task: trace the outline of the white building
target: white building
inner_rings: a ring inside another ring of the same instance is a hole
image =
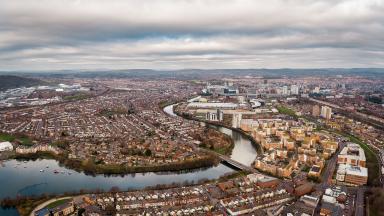
[[[299,95],[299,87],[296,85],[291,85],[291,94],[294,95]]]
[[[326,119],[331,119],[332,115],[332,109],[330,107],[326,106],[322,106],[321,108],[321,112],[320,116]]]
[[[13,145],[9,142],[0,142],[0,152],[5,151],[12,151],[13,149]]]
[[[187,105],[188,108],[197,109],[235,109],[239,106],[237,104],[233,103],[209,103],[192,102]]]
[[[216,112],[207,112],[206,115],[206,120],[211,121],[223,121],[223,111],[222,111],[219,109],[217,109]]]
[[[288,86],[283,86],[282,90],[282,94],[285,95],[289,95]]]
[[[320,93],[320,87],[315,87],[315,89],[311,92],[316,93]]]
[[[240,128],[241,125],[242,115],[241,113],[235,113],[237,114],[233,114],[232,125],[233,128]]]
[[[364,151],[358,144],[352,143],[348,143],[341,151],[338,156],[338,164],[348,164],[354,166],[358,166],[365,167],[366,165],[366,159]]]
[[[344,182],[348,184],[357,185],[366,185],[368,178],[368,169],[364,166],[366,166],[366,159],[364,151],[358,144],[352,143],[348,143],[348,145],[342,149],[338,156],[338,162],[339,166],[337,172],[336,180],[339,182]]]
[[[367,184],[368,176],[368,169],[364,167],[354,166],[353,166],[349,164],[340,164],[338,168],[337,173],[336,180],[339,182],[344,182],[348,184],[357,185],[363,185]]]

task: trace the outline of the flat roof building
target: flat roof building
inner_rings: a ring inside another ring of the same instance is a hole
[[[340,164],[337,171],[337,175],[336,178],[338,182],[344,182],[348,184],[357,185],[363,185],[367,184],[368,176],[368,169],[364,167],[357,166],[353,166],[349,164]]]
[[[338,156],[338,164],[349,164],[353,166],[357,166],[366,167],[366,159],[364,151],[358,144],[352,143],[348,143],[347,146],[342,149]]]
[[[237,104],[233,103],[204,103],[196,102],[192,102],[187,105],[188,108],[201,109],[219,109],[217,108],[224,109],[235,109],[239,106]]]

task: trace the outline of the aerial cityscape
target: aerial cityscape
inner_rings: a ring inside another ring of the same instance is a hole
[[[302,1],[201,0],[179,1],[174,0],[142,1],[61,0],[40,1],[7,0],[0,4],[0,216],[81,216],[180,215],[329,216],[384,216],[384,46],[384,2],[380,0]]]

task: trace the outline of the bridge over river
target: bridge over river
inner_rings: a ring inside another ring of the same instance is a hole
[[[200,151],[209,152],[207,153],[213,154],[219,158],[220,158],[222,162],[225,162],[231,166],[232,166],[240,170],[247,171],[253,173],[259,173],[256,169],[251,166],[246,165],[239,162],[233,159],[228,156],[220,154],[216,152],[210,150],[199,148]]]

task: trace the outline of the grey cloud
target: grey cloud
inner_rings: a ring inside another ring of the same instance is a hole
[[[322,0],[263,0],[259,1],[247,0],[126,0],[105,1],[99,0],[45,0],[37,1],[5,0],[0,3],[0,70],[33,68],[38,69],[94,69],[99,67],[108,68],[178,68],[193,67],[197,68],[266,67],[276,68],[283,67],[383,67],[384,33],[384,0]]]

